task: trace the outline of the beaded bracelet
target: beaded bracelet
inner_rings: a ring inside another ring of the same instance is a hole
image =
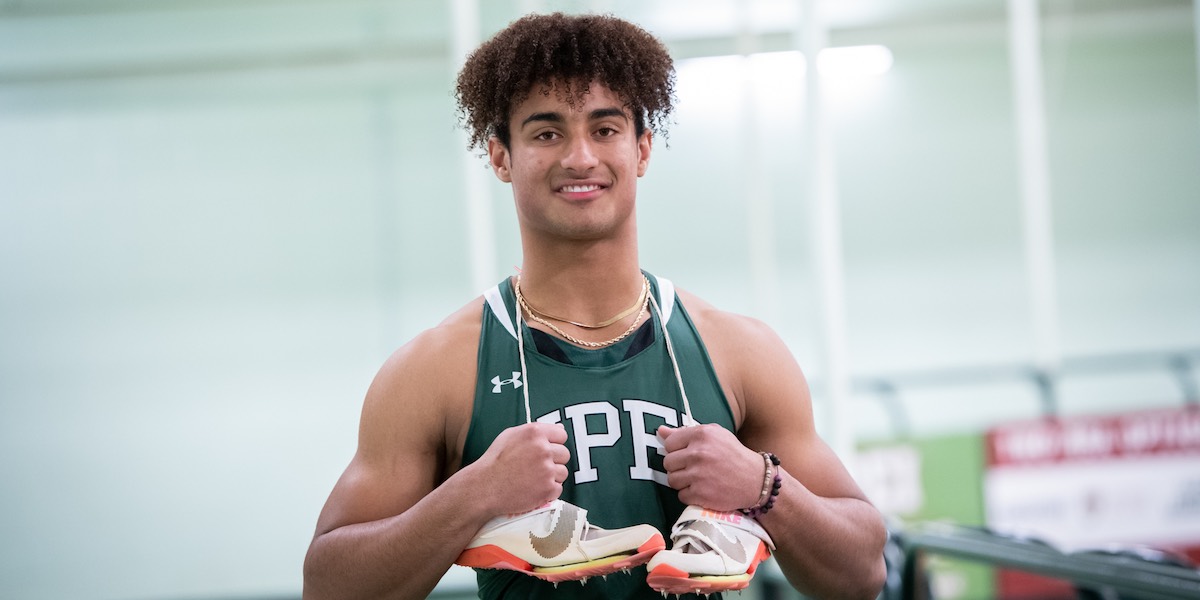
[[[764,477],[763,486],[757,503],[752,507],[738,510],[743,514],[754,518],[766,514],[773,506],[780,492],[782,482],[782,478],[779,472],[780,461],[775,454],[767,452],[760,452],[764,460]]]
[[[762,486],[760,491],[760,495],[753,507],[755,508],[763,506],[769,498],[771,479],[772,481],[772,463],[768,453],[760,452],[764,462],[764,473]]]

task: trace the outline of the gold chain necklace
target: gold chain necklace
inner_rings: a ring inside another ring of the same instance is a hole
[[[626,318],[645,305],[649,292],[649,282],[643,275],[643,284],[641,293],[632,305],[617,315],[597,324],[587,324],[554,315],[535,307],[525,299],[523,305],[530,312],[544,318],[569,324],[585,329],[601,329],[616,323]]]
[[[631,334],[640,322],[648,307],[650,298],[648,280],[643,276],[644,283],[640,309],[637,316],[626,330],[614,338],[599,342],[592,342],[579,339],[568,334],[552,323],[538,315],[528,304],[521,291],[520,284],[520,277],[518,274],[514,287],[514,291],[519,304],[535,321],[550,328],[561,337],[574,344],[590,348],[600,348],[612,345],[622,340]]]

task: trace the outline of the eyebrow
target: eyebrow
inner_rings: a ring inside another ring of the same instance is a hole
[[[521,122],[521,128],[532,122],[541,122],[560,123],[566,120],[560,112],[539,112],[532,114]],[[620,108],[616,107],[609,107],[596,109],[589,113],[589,120],[594,120],[613,117],[629,118],[628,114]]]

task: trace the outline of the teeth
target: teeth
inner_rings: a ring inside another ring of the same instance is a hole
[[[575,193],[592,191],[600,188],[598,185],[573,185],[569,186],[563,186],[562,191],[570,193]]]

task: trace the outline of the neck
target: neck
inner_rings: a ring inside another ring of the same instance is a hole
[[[521,287],[527,299],[538,308],[584,322],[598,322],[610,317],[628,307],[642,293],[643,277],[639,266],[636,243],[606,241],[559,243],[550,248],[524,243],[525,256],[521,270]]]

